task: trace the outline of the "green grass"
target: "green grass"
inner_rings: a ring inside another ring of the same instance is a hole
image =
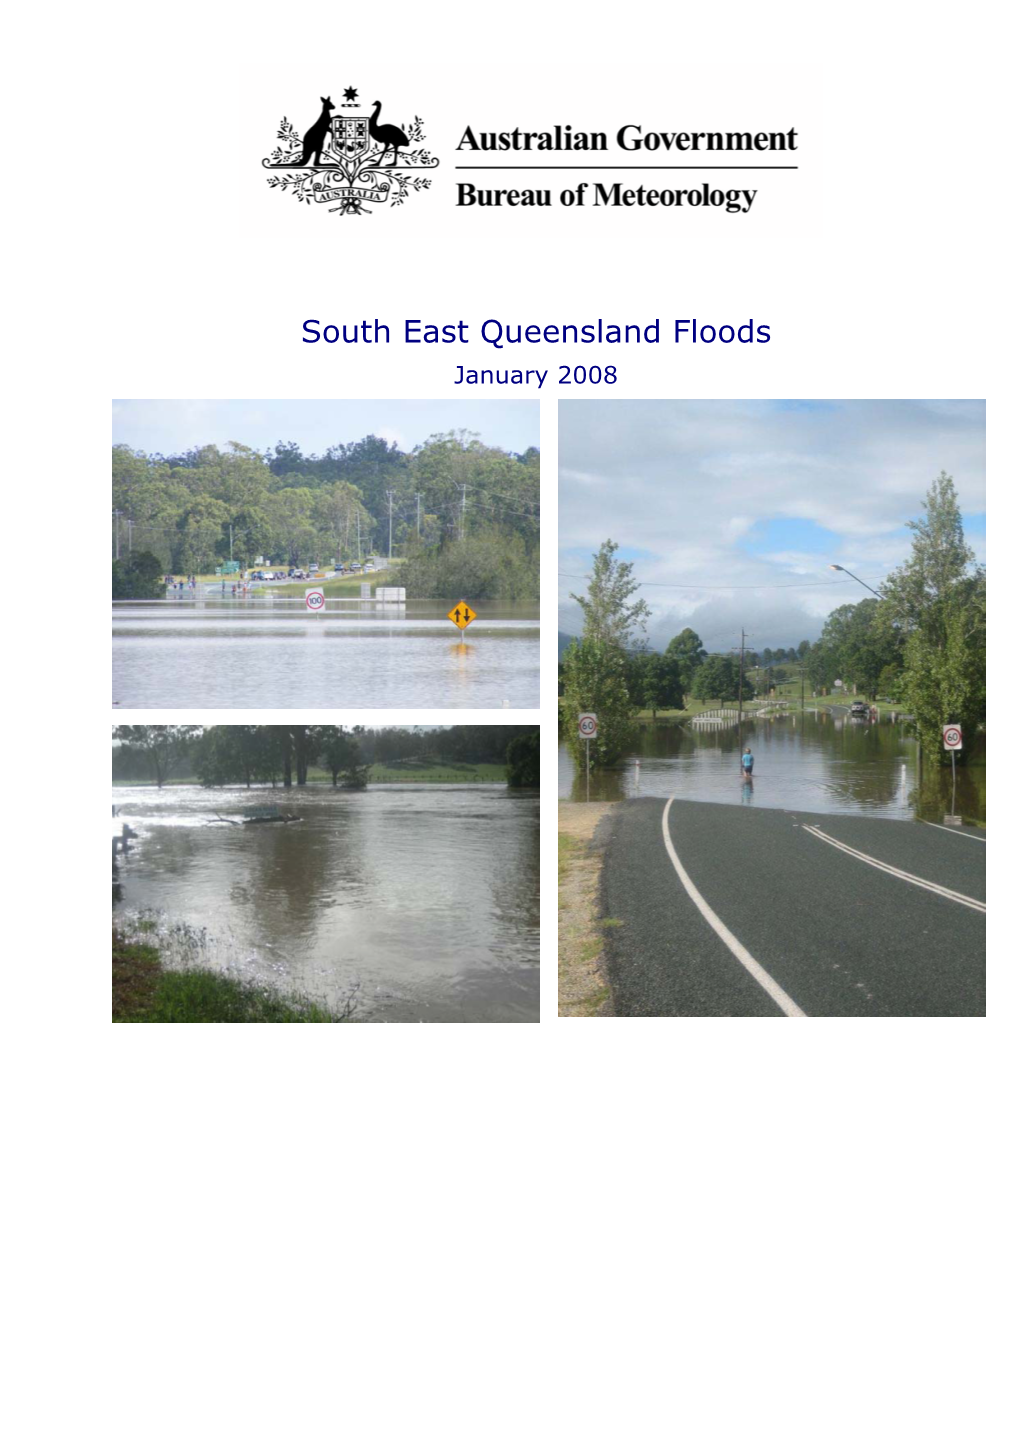
[[[435,762],[420,763],[411,761],[406,763],[372,764],[369,773],[369,782],[382,784],[403,781],[449,783],[505,783],[507,779],[506,766],[502,763],[454,764],[448,765]],[[308,773],[308,786],[332,785],[331,775],[320,767],[310,767]],[[114,788],[155,787],[154,780],[136,779],[114,779]],[[164,784],[164,791],[179,785],[197,785],[198,778],[176,778]],[[252,792],[274,791],[266,782],[252,786]],[[302,789],[295,785],[287,795],[295,799],[299,797]],[[274,793],[285,793],[282,783],[278,782]],[[209,788],[210,799],[215,797],[220,789]],[[239,788],[244,785],[240,782],[231,785]]]
[[[565,876],[568,868],[581,849],[581,844],[573,837],[559,833],[558,838],[558,877],[561,884]]]
[[[498,763],[486,763],[446,765],[434,762],[419,763],[412,761],[392,764],[376,763],[370,767],[369,778],[370,783],[419,782],[474,783],[505,783],[507,778],[505,765]]]
[[[311,1000],[279,993],[252,983],[242,982],[207,969],[166,970],[162,967],[158,950],[153,946],[128,942],[114,930],[113,937],[112,968],[112,1021],[126,1023],[268,1023],[272,1022],[335,1023],[350,1020],[349,1011],[337,1014]]]

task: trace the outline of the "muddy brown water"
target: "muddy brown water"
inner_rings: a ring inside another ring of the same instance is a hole
[[[360,1020],[388,1022],[532,1022],[539,1018],[539,810],[537,794],[492,786],[379,786],[351,794],[320,786],[298,789],[205,789],[195,786],[113,788],[116,834],[126,820],[139,836],[118,868],[121,899],[114,911],[130,922],[143,914],[170,961],[198,963],[338,1005],[353,994]],[[248,804],[275,802],[302,819],[291,824],[233,825]]]
[[[295,708],[358,707],[531,708],[539,705],[539,628],[537,603],[475,602],[478,619],[462,633],[446,618],[455,601],[420,601],[396,605],[329,597],[325,615],[308,614],[301,599],[266,594],[237,601],[219,596],[113,605],[113,704],[122,708]]]
[[[755,757],[753,782],[745,782],[740,773],[740,744],[736,725],[702,731],[693,726],[653,725],[639,728],[633,750],[614,767],[591,774],[591,800],[610,801],[635,796],[674,796],[703,801],[906,819],[917,817],[941,822],[954,806],[950,768],[918,767],[918,745],[902,723],[884,719],[876,723],[854,720],[844,712],[821,710],[745,720],[743,734]],[[954,812],[973,822],[985,822],[985,768],[958,767]],[[560,748],[559,797],[585,801],[584,771],[577,772],[565,745]]]

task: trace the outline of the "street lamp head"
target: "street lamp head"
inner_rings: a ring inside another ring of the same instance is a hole
[[[839,571],[843,571],[846,569],[839,564],[831,563],[829,565],[829,569],[833,569]]]

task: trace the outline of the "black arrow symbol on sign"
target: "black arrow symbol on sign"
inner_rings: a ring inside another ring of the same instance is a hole
[[[459,607],[455,609],[454,617],[455,615],[455,620],[459,625],[460,619],[460,611]]]

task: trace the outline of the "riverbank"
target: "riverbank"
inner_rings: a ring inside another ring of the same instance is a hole
[[[158,948],[150,943],[127,939],[114,927],[112,941],[112,1018],[113,1022],[257,1023],[280,1022],[298,1023],[351,1021],[350,1009],[337,1014],[307,999],[275,993],[255,984],[238,981],[211,970],[192,967],[180,970],[164,968]]]
[[[617,925],[615,919],[599,917],[599,902],[603,849],[595,841],[596,826],[615,803],[580,804],[561,801],[558,806],[559,906],[558,1012],[563,1017],[613,1016],[612,1000],[605,967],[604,946],[605,928]]]
[[[490,785],[504,783],[507,779],[507,769],[505,763],[450,764],[409,761],[394,763],[372,763],[369,768],[369,784],[390,784],[399,782]],[[317,767],[309,768],[307,787],[293,786],[290,791],[298,793],[310,787],[327,787],[333,791],[330,774]],[[136,788],[156,786],[153,779],[114,779],[113,788],[129,790]],[[164,783],[164,792],[175,786],[200,786],[198,777],[176,777]],[[249,788],[253,792],[288,790],[279,783],[274,787],[269,783],[259,782]],[[214,796],[219,788],[208,788],[210,796]]]

